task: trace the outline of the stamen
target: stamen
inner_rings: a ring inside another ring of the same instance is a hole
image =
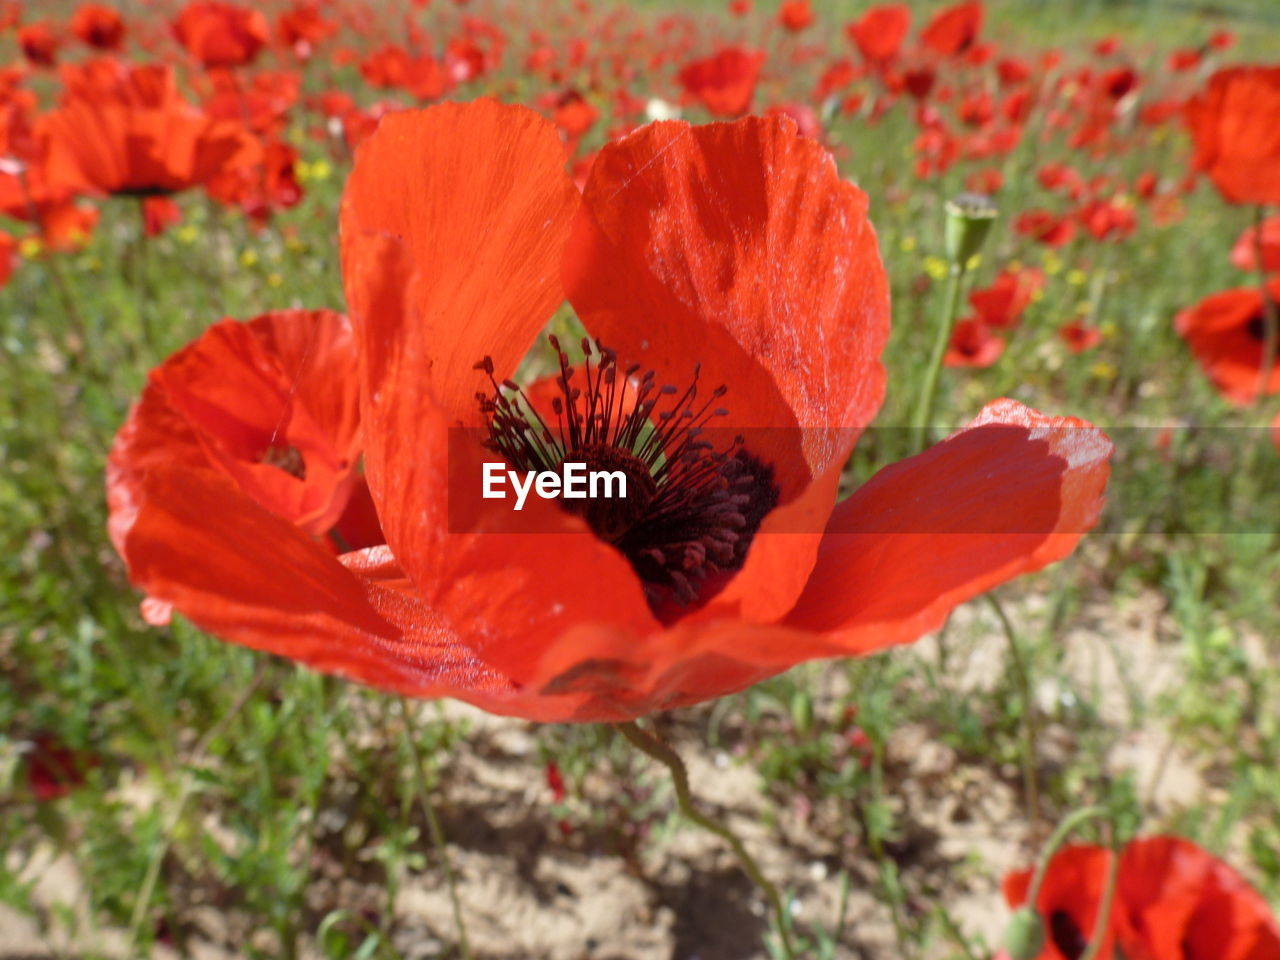
[[[549,424],[519,385],[510,380],[497,381],[492,360],[487,356],[474,366],[488,377],[493,393],[476,395],[489,427],[488,447],[501,455],[514,470],[559,471],[565,462],[585,463],[588,471],[621,471],[627,479],[625,498],[560,499],[562,509],[582,516],[596,534],[622,551],[642,580],[650,605],[663,619],[675,619],[692,605],[706,600],[742,565],[754,534],[779,497],[772,468],[748,452],[740,435],[719,452],[705,434],[709,425],[729,412],[717,402],[728,392],[722,384],[699,401],[701,365],[695,364],[691,381],[683,391],[672,385],[658,385],[654,370],[641,372],[637,363],[620,371],[615,352],[588,338],[581,341],[584,363],[576,369],[554,335],[547,337],[558,358],[557,394],[549,402],[555,425]]]
[[[305,480],[306,474],[306,466],[302,453],[295,447],[290,445],[272,444],[262,456],[259,462],[275,467],[300,480]]]

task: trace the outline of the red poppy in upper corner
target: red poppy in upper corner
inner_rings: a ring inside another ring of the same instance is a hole
[[[815,17],[809,0],[785,0],[779,9],[778,19],[780,24],[787,30],[793,32],[799,32],[806,29],[814,23]]]
[[[1268,273],[1280,273],[1280,213],[1264,219],[1261,228],[1261,239],[1259,243],[1259,232],[1257,227],[1251,227],[1245,230],[1237,240],[1230,253],[1230,260],[1233,265],[1242,270],[1253,272],[1259,270],[1259,258],[1261,262],[1261,269]]]
[[[1167,835],[1132,840],[1121,852],[1113,903],[1096,960],[1113,960],[1122,956],[1133,960],[1269,960],[1280,955],[1280,929],[1265,902],[1232,868],[1189,841]],[[1093,936],[1113,853],[1099,846],[1076,845],[1063,848],[1053,857],[1035,905],[1045,927],[1046,941],[1036,960],[1080,960]],[[1008,875],[1003,883],[1006,900],[1012,908],[1023,905],[1029,892],[1031,870]]]
[[[119,50],[123,43],[125,31],[125,24],[119,13],[113,8],[100,4],[88,2],[78,6],[70,21],[71,31],[84,43],[99,50],[110,51]]]
[[[1280,204],[1280,66],[1270,67],[1252,66],[1221,69],[1210,77],[1206,89],[1186,103],[1185,114],[1195,145],[1193,166],[1208,175],[1225,199],[1238,204]]]
[[[218,636],[409,695],[458,697],[494,712],[543,721],[618,721],[738,691],[806,659],[859,654],[910,641],[939,626],[958,602],[1066,556],[1100,512],[1112,445],[1097,429],[1078,420],[1049,418],[1010,400],[997,401],[945,442],[882,471],[837,506],[838,483],[855,441],[880,407],[886,380],[879,358],[889,331],[888,285],[862,191],[840,178],[831,156],[784,117],[723,124],[653,123],[600,149],[581,194],[570,180],[557,128],[529,109],[484,100],[389,114],[358,152],[342,205],[343,274],[362,359],[361,416],[365,474],[387,543],[336,558],[295,524],[246,499],[221,479],[183,464],[156,464],[141,474],[130,512],[114,523],[133,583]],[[480,464],[498,459],[517,470],[556,469],[566,461],[610,464],[629,478],[635,497],[571,501],[533,498],[523,505],[481,496]],[[510,379],[566,296],[587,331],[581,363],[560,352],[560,373],[530,385],[533,409]],[[544,430],[533,411],[560,424]]]
[[[1261,291],[1255,287],[1243,287],[1212,294],[1194,306],[1180,311],[1175,318],[1175,328],[1188,344],[1201,368],[1221,394],[1233,404],[1246,405],[1256,400],[1260,386],[1265,394],[1280,392],[1280,362],[1276,362],[1264,378],[1262,366],[1266,335],[1265,305]],[[1267,288],[1273,301],[1280,304],[1280,277],[1270,279]]]
[[[102,58],[62,71],[67,94],[62,105],[39,118],[34,133],[44,152],[43,172],[48,182],[79,192],[145,196],[173,193],[202,183],[227,166],[254,161],[259,149],[256,139],[238,123],[215,120],[180,96],[171,68],[160,65],[133,66]]]
[[[858,20],[850,24],[846,29],[847,34],[867,62],[882,66],[896,57],[909,30],[911,21],[911,10],[906,4],[892,3],[868,8]]]
[[[251,63],[270,39],[270,29],[267,19],[260,11],[217,0],[194,0],[184,7],[173,23],[174,36],[180,44],[206,68],[238,66]]]
[[[938,11],[920,33],[920,42],[924,47],[942,56],[955,56],[965,52],[975,45],[980,33],[984,17],[984,7],[980,0],[969,0]]]
[[[686,94],[699,100],[713,116],[731,118],[742,116],[750,109],[756,85],[765,57],[764,52],[747,50],[739,47],[729,47],[710,57],[691,62],[681,69],[678,79]]]

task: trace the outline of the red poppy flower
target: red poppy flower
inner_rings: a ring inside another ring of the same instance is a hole
[[[55,65],[60,44],[60,40],[50,24],[45,22],[37,22],[24,25],[17,32],[18,43],[24,57],[33,65],[48,67]]]
[[[731,46],[710,57],[694,61],[683,67],[677,77],[687,95],[697,99],[714,116],[732,118],[745,114],[750,108],[759,74],[765,58],[764,53]]]
[[[1070,242],[1076,234],[1075,222],[1069,217],[1055,215],[1050,211],[1042,209],[1032,209],[1019,214],[1015,221],[1015,231],[1049,247],[1061,247]]]
[[[1044,947],[1035,960],[1080,960],[1095,930],[1112,854],[1106,848],[1072,844],[1059,850],[1052,859],[1034,906],[1043,921],[1046,937]],[[1007,874],[1003,884],[1004,899],[1014,909],[1026,903],[1032,877],[1032,870]],[[1112,960],[1114,953],[1114,935],[1109,928],[1097,960]]]
[[[1132,840],[1121,852],[1113,904],[1097,960],[1111,960],[1122,955],[1135,960],[1263,960],[1280,955],[1280,929],[1263,899],[1228,866],[1188,840],[1159,836]],[[1046,928],[1046,943],[1036,960],[1080,960],[1093,934],[1113,853],[1099,846],[1077,845],[1060,849],[1051,862],[1035,906]],[[1030,887],[1031,870],[1006,876],[1004,894],[1011,907],[1024,905]]]
[[[131,511],[116,531],[135,584],[221,637],[408,694],[461,698],[493,711],[540,720],[615,721],[724,695],[813,657],[849,655],[907,642],[940,625],[958,602],[1067,554],[1100,511],[1111,444],[1094,428],[999,400],[946,442],[880,473],[837,507],[836,488],[853,444],[880,404],[885,378],[878,358],[888,334],[888,286],[861,191],[841,179],[830,156],[783,117],[697,127],[677,122],[653,123],[601,149],[581,195],[571,183],[555,126],[525,108],[480,101],[388,115],[358,152],[342,206],[343,272],[362,357],[361,417],[366,475],[387,545],[334,557],[294,524],[246,498],[219,475],[183,464],[157,464],[142,473]],[[522,510],[480,495],[479,464],[504,454],[513,465],[542,462],[527,410],[506,383],[566,294],[590,336],[586,366],[563,357],[560,377],[539,384],[586,433],[559,427],[560,453],[618,465],[641,492],[622,503],[530,500]],[[716,429],[691,434],[705,417]]]
[[[1256,287],[1244,287],[1212,294],[1193,307],[1182,310],[1175,316],[1175,328],[1188,344],[1201,368],[1221,394],[1229,401],[1238,405],[1246,405],[1254,401],[1261,385],[1267,395],[1280,391],[1280,363],[1276,363],[1264,379],[1261,368],[1266,334],[1264,304],[1261,291]],[[1267,288],[1273,301],[1280,304],[1280,276],[1269,281]]]
[[[984,8],[980,0],[968,0],[937,12],[921,32],[920,41],[924,47],[942,56],[956,56],[970,49],[976,42],[982,26],[984,15]]]
[[[25,765],[27,786],[32,795],[39,801],[47,802],[64,796],[85,783],[88,771],[101,763],[100,758],[90,752],[70,748],[57,737],[47,734],[37,734],[32,740],[26,755]]]
[[[9,233],[0,231],[0,289],[4,288],[9,282],[18,262],[17,243]]]
[[[780,24],[787,30],[793,32],[803,31],[813,24],[815,17],[809,0],[784,0],[779,9],[778,19]]]
[[[63,105],[39,118],[35,133],[44,150],[44,172],[49,181],[84,193],[147,195],[174,193],[201,183],[226,166],[249,161],[258,149],[255,140],[237,123],[214,120],[179,96],[172,71],[162,65],[126,66],[106,59],[63,70],[67,94]]]
[[[1230,253],[1230,260],[1233,265],[1242,270],[1252,272],[1257,271],[1259,267],[1259,245],[1261,247],[1261,269],[1268,273],[1280,272],[1280,215],[1273,215],[1263,220],[1261,228],[1261,243],[1259,244],[1258,228],[1254,227],[1247,228],[1236,241]]]
[[[858,20],[848,25],[846,33],[868,63],[882,65],[892,60],[896,57],[909,30],[911,21],[911,10],[906,4],[893,3],[869,7]]]
[[[277,35],[281,43],[293,50],[295,54],[301,57],[310,56],[316,46],[336,33],[339,25],[324,17],[317,3],[302,0],[281,13],[277,20]]]
[[[1078,319],[1069,322],[1060,327],[1058,331],[1059,337],[1068,347],[1072,353],[1077,355],[1093,348],[1101,341],[1101,332],[1097,327]]]
[[[951,367],[987,368],[993,365],[1003,353],[1006,346],[1006,340],[992,331],[990,326],[977,317],[969,317],[956,322],[948,349],[944,357],[944,365]]]
[[[146,235],[152,237],[161,235],[172,226],[180,222],[182,217],[182,210],[169,196],[154,196],[143,199],[144,226]]]
[[[204,334],[151,372],[145,392],[119,433],[108,461],[109,532],[118,550],[128,559],[125,536],[143,499],[144,474],[155,465],[186,466],[216,473],[252,502],[315,536],[325,536],[343,513],[356,480],[360,448],[356,346],[349,320],[329,311],[286,310],[265,314],[246,323],[228,319],[212,325]]]
[[[121,49],[125,32],[125,25],[123,19],[115,9],[101,4],[89,2],[78,6],[70,21],[70,28],[77,38],[87,45],[102,50],[113,51]]]
[[[180,44],[206,68],[232,67],[251,63],[270,39],[269,25],[264,15],[257,10],[215,0],[194,0],[184,7],[174,22],[174,35]]]
[[[1205,90],[1186,103],[1186,117],[1195,145],[1193,166],[1207,174],[1227,201],[1242,204],[1280,204],[1280,66],[1272,67],[1237,67],[1220,70],[1212,75]]]
[[[992,328],[1011,329],[1017,326],[1022,314],[1044,288],[1045,278],[1043,271],[1037,268],[1014,269],[1008,268],[1002,270],[988,287],[975,290],[969,294],[969,301],[981,321]]]

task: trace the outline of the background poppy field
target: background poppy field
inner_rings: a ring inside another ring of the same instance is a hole
[[[740,832],[785,892],[806,957],[990,958],[1009,918],[1001,880],[1027,866],[1068,811],[1096,803],[1123,833],[1182,835],[1226,861],[1276,909],[1280,886],[1280,396],[1239,397],[1206,375],[1177,317],[1217,292],[1260,284],[1242,234],[1255,225],[1255,207],[1229,204],[1194,167],[1183,107],[1223,65],[1280,62],[1280,10],[1269,0],[1231,0],[1210,6],[1162,0],[988,0],[979,19],[929,30],[946,3],[912,2],[907,34],[858,24],[866,2],[489,0],[263,2],[260,24],[175,27],[183,6],[170,0],[106,3],[91,15],[69,0],[0,1],[0,878],[0,957],[462,957],[450,875],[473,957],[741,960],[772,956],[764,907],[723,846],[674,815],[669,780],[605,726],[533,725],[446,702],[408,702],[213,640],[182,620],[149,627],[107,535],[102,468],[113,438],[153,367],[216,321],[293,307],[344,308],[335,224],[353,149],[394,109],[488,95],[535,108],[556,123],[579,181],[602,144],[650,120],[679,114],[698,123],[747,112],[790,115],[867,194],[894,300],[887,401],[846,471],[849,490],[914,449],[911,422],[945,289],[944,203],[964,190],[993,196],[999,219],[970,270],[935,409],[937,422],[961,425],[997,396],[1098,423],[1117,446],[1103,520],[1067,560],[961,607],[938,635],[864,659],[803,665],[744,693],[657,717],[656,726],[689,762],[695,795]],[[216,179],[191,172],[162,191],[91,182],[34,204],[26,178],[36,158],[32,126],[65,98],[65,68],[103,57],[171,65],[182,99],[243,129],[253,146],[251,167]]]

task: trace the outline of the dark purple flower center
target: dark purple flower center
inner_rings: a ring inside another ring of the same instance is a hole
[[[766,514],[776,506],[779,494],[772,467],[745,450],[741,435],[718,448],[706,433],[710,424],[729,413],[716,402],[728,392],[723,384],[700,398],[698,365],[686,389],[657,384],[654,371],[641,372],[638,364],[621,370],[614,352],[585,337],[581,344],[585,363],[575,368],[555,336],[548,338],[557,355],[559,368],[549,410],[538,410],[517,383],[495,380],[493,362],[487,357],[475,366],[490,377],[492,394],[476,394],[488,422],[487,447],[502,455],[513,470],[562,472],[566,463],[585,463],[587,472],[604,471],[625,475],[625,496],[588,495],[582,499],[558,498],[560,507],[583,518],[596,535],[621,551],[641,578],[650,607],[659,615],[673,618],[714,593],[744,563],[750,543]]]

